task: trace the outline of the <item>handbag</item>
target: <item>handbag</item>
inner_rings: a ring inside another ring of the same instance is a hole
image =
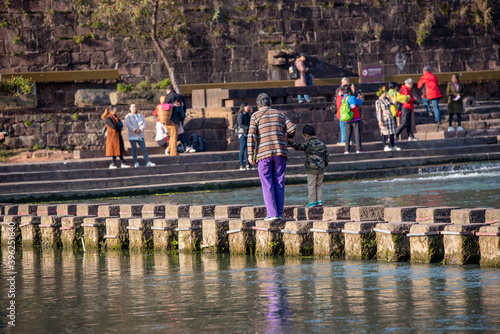
[[[184,129],[182,125],[182,122],[179,122],[178,129],[178,134],[182,134],[184,133]]]

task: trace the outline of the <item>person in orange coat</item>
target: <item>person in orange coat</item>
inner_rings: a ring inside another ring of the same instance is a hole
[[[423,69],[423,74],[417,84],[417,87],[422,90],[422,104],[426,107],[428,115],[433,116],[430,112],[430,108],[429,101],[431,102],[433,107],[435,120],[438,124],[441,124],[441,118],[439,106],[439,100],[442,96],[438,86],[438,81],[436,76],[433,73],[432,75],[430,66],[425,66]]]
[[[110,106],[106,110],[102,116],[106,123],[107,134],[106,137],[106,156],[112,156],[112,162],[108,168],[113,169],[119,168],[116,163],[116,158],[120,157],[121,164],[121,168],[129,168],[130,166],[125,161],[123,157],[125,153],[124,144],[121,132],[123,128],[123,124],[120,120],[117,115],[117,106]]]

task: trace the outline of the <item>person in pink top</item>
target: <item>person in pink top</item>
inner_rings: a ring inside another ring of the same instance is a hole
[[[439,100],[442,96],[438,86],[438,81],[436,76],[433,73],[432,75],[430,66],[425,66],[423,69],[423,74],[417,84],[417,87],[422,90],[422,102],[426,108],[428,115],[431,115],[429,101],[431,101],[434,112],[435,121],[439,124],[441,124],[441,118],[439,106]]]

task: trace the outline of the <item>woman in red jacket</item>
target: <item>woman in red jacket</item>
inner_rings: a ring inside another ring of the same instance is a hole
[[[412,78],[405,79],[405,84],[401,86],[400,93],[402,95],[410,96],[410,100],[407,102],[402,104],[402,108],[401,113],[402,113],[400,126],[397,129],[395,135],[397,137],[406,129],[408,137],[408,141],[417,141],[418,139],[414,137],[411,127],[411,120],[414,107],[415,99],[411,94],[411,90],[413,86],[414,82]]]
[[[431,115],[429,101],[432,103],[433,108],[434,112],[435,120],[438,124],[441,124],[441,118],[439,106],[439,100],[442,96],[438,86],[438,81],[436,76],[433,73],[432,75],[430,66],[425,66],[423,69],[423,74],[418,83],[417,82],[417,87],[423,91],[422,101],[427,110],[427,114]]]

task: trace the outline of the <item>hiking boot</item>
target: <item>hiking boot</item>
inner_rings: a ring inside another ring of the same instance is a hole
[[[117,164],[112,163],[109,165],[109,169],[116,169],[119,168],[115,165]]]

